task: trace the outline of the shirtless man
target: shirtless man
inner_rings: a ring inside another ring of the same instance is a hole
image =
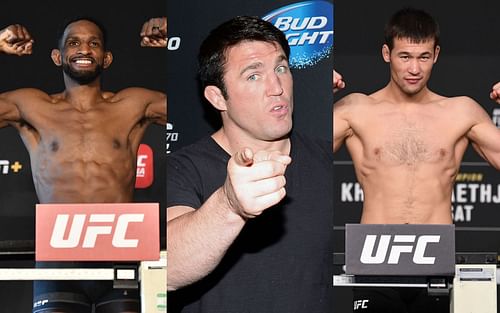
[[[346,96],[335,104],[333,115],[334,121],[334,152],[345,142],[352,159],[357,178],[364,191],[364,201],[361,223],[380,224],[452,224],[451,203],[452,190],[466,146],[471,142],[476,151],[496,169],[500,169],[500,130],[496,128],[488,114],[477,102],[468,97],[444,97],[430,90],[427,86],[433,65],[437,61],[440,49],[439,42],[439,27],[432,17],[422,11],[407,9],[397,12],[385,28],[385,43],[382,48],[383,60],[390,65],[390,81],[385,87],[369,95],[356,93]],[[498,100],[498,93],[492,92],[491,97]],[[385,307],[380,311],[393,312]],[[372,309],[363,312],[379,312]]]
[[[127,202],[131,202],[133,198],[137,150],[146,128],[153,123],[166,125],[166,94],[142,88],[128,88],[115,93],[101,90],[100,73],[110,66],[113,60],[111,52],[107,51],[103,29],[97,22],[86,19],[77,19],[67,24],[60,39],[58,48],[52,51],[51,56],[55,65],[62,67],[65,90],[60,93],[50,95],[40,90],[29,88],[20,89],[0,94],[0,127],[12,126],[17,129],[29,153],[36,192],[41,203]],[[75,312],[86,306],[89,312],[93,302],[109,296],[109,287],[103,281],[89,287],[85,296],[75,291],[70,296],[77,305],[63,308],[60,304],[65,301],[64,297],[54,292],[69,291],[58,287],[69,285],[64,283],[36,282],[34,295],[41,299],[49,299],[49,303],[33,308],[34,312]],[[22,55],[31,53],[33,41],[28,31],[21,25],[11,25],[0,32],[0,52]],[[166,18],[160,18],[154,25],[148,21],[143,28],[141,45],[161,46],[162,40],[157,37],[166,37]],[[97,303],[98,312],[139,312],[138,297],[115,295],[125,300],[99,307]],[[83,290],[87,287],[70,286]],[[40,294],[39,286],[45,294]]]

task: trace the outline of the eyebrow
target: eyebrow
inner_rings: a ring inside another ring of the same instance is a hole
[[[406,51],[402,51],[397,54],[398,55],[413,55],[413,53]],[[426,51],[427,52],[423,52],[419,54],[417,55],[419,56],[428,55],[432,55],[432,52]]]
[[[240,76],[244,74],[246,71],[250,70],[254,70],[259,68],[263,66],[263,63],[259,61],[260,62],[256,62],[252,63],[244,68],[240,71]],[[277,62],[275,63],[280,63],[284,61],[288,61],[287,57],[285,55],[281,54],[277,59]]]
[[[240,71],[240,76],[244,74],[246,71],[250,70],[254,70],[258,68],[263,66],[263,63],[261,62],[254,62],[244,68]]]
[[[82,37],[75,35],[70,35],[65,39],[65,43],[66,42],[70,40],[82,40]],[[97,40],[102,42],[103,40],[98,36],[92,36],[88,38],[88,42],[89,41]]]

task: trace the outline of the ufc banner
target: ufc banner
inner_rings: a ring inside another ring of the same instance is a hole
[[[35,249],[37,261],[129,261],[158,260],[160,248],[159,238],[159,203],[110,203],[100,204],[87,203],[83,204],[36,204],[36,228]]]
[[[345,250],[346,254],[346,273],[355,275],[400,276],[454,276],[455,268],[455,226],[451,225],[385,224],[346,224]]]

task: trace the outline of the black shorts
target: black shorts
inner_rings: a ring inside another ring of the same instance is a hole
[[[428,296],[426,288],[418,288],[406,287],[396,288],[382,287],[378,288],[366,287],[353,288],[353,312],[366,313],[415,313],[419,312],[438,313],[450,313],[449,303],[450,299],[448,296]]]
[[[112,281],[76,281],[71,280],[61,281],[35,281],[33,291],[34,296],[33,305],[33,313],[40,313],[55,309],[64,312],[80,313],[121,312],[125,310],[133,312],[140,312],[140,297],[138,289],[114,289]],[[62,263],[52,262],[48,263],[42,262],[38,262],[36,267],[43,267],[64,268],[71,267],[75,268],[102,267],[100,268],[110,267],[110,263],[88,263],[66,262]]]

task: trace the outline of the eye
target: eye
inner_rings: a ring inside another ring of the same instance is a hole
[[[100,45],[100,43],[98,42],[90,42],[89,46],[94,47],[99,47]]]
[[[400,56],[400,58],[404,61],[406,61],[410,58],[406,55],[402,55],[404,56]]]
[[[69,46],[78,46],[79,44],[79,42],[74,40],[70,40],[72,41],[68,41],[67,44]]]
[[[423,61],[428,61],[430,58],[430,56],[422,56],[420,59]]]
[[[256,81],[258,79],[258,75],[256,74],[250,74],[252,75],[248,76],[247,80],[250,81]]]
[[[288,67],[284,65],[281,65],[277,67],[275,71],[280,74],[287,73],[288,71]]]

